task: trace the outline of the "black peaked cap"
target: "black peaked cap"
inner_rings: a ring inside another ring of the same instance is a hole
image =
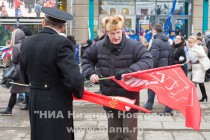
[[[42,6],[41,11],[46,14],[45,16],[49,19],[55,22],[62,23],[64,23],[68,20],[72,20],[73,18],[73,16],[67,12],[60,10],[56,8],[47,7],[43,7]]]

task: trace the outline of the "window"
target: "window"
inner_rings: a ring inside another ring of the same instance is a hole
[[[163,2],[165,3],[161,2],[157,2],[156,11],[157,15],[168,15],[170,12],[173,4],[173,0],[172,2],[167,2],[169,3]],[[184,2],[177,2],[175,7],[174,14],[175,15],[188,15],[189,12],[188,9],[189,8],[188,3]]]
[[[146,15],[167,15],[169,14],[172,7],[173,3],[174,0],[136,0],[136,15],[141,15],[145,16]],[[191,0],[177,0],[176,6],[174,11],[174,15],[190,15],[191,13]]]
[[[1,23],[0,26],[0,32],[1,30],[0,35],[0,46],[4,46],[6,45],[6,41],[11,39],[11,35],[12,31],[16,28],[16,24],[7,24]],[[24,23],[23,24],[28,26],[28,27],[32,32],[32,34],[37,34],[41,28],[41,22],[40,24],[34,23],[30,24]]]
[[[100,6],[99,10],[100,14],[99,16],[102,17],[103,14],[121,14],[125,15],[126,20],[125,24],[127,29],[128,28],[131,30],[135,30],[136,34],[142,30],[146,30],[150,29],[157,23],[161,23],[164,25],[167,18],[171,11],[173,4],[174,0],[130,0],[132,1],[126,0],[100,0]],[[177,0],[176,2],[176,6],[174,10],[174,16],[182,16],[186,15],[190,17],[191,15],[191,7],[192,9],[191,2],[193,0]],[[170,25],[174,27],[172,28],[175,29],[175,23],[174,23]],[[187,30],[190,30],[187,28],[185,28],[185,34],[187,34]],[[185,22],[186,27],[188,23],[185,20],[186,24]]]
[[[156,3],[154,2],[144,2],[140,1],[142,2],[138,1],[140,2],[136,2],[136,15],[140,15],[144,16],[151,15],[155,15],[156,14],[155,7]]]
[[[102,0],[100,6],[99,10],[100,9],[99,13],[102,14],[115,14],[130,15],[134,15],[135,13],[135,4],[134,0]]]

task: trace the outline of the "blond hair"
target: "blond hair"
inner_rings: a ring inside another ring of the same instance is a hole
[[[16,38],[15,40],[16,32],[20,30],[21,31],[20,29],[16,29],[12,31],[11,40],[10,46],[14,46],[15,42]]]
[[[188,38],[188,42],[191,43],[196,43],[197,39],[197,37],[195,36],[191,36]]]

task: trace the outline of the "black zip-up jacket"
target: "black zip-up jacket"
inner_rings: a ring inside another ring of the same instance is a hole
[[[170,45],[168,41],[168,37],[163,33],[159,33],[154,36],[154,41],[153,39],[152,45],[150,49],[151,54],[153,58],[154,64],[154,68],[160,67],[167,66],[169,65],[170,53]]]
[[[95,65],[98,64],[98,68],[99,68],[102,76],[105,77],[114,76],[116,72],[120,71],[121,70],[127,69],[132,72],[142,70],[149,69],[153,67],[153,61],[150,52],[139,42],[129,39],[123,34],[122,40],[120,44],[118,45],[111,45],[109,39],[110,38],[106,35],[104,39],[99,41],[94,44],[92,44],[92,46],[86,50],[82,58],[82,68],[84,76],[88,79],[91,75],[96,73],[95,69]],[[104,80],[99,82],[101,82],[101,89],[103,94],[109,96],[121,96],[126,97],[132,99],[136,99],[136,104],[139,105],[139,93],[133,92],[128,91],[124,89],[119,85],[115,82],[111,80]],[[112,109],[104,107],[107,111]],[[133,111],[132,109],[131,112]]]

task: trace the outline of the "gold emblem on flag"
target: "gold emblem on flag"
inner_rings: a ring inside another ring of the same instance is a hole
[[[109,105],[111,108],[115,108],[118,103],[117,99],[113,98],[111,99],[113,100],[109,101]]]

